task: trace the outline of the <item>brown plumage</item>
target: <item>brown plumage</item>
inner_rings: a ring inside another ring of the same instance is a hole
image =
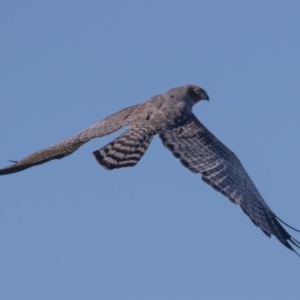
[[[53,159],[59,159],[69,155],[89,140],[107,135],[120,129],[124,126],[129,126],[128,130],[111,142],[93,153],[98,163],[105,168],[109,170],[133,166],[138,163],[150,144],[154,135],[158,134],[166,148],[170,150],[176,158],[179,158],[182,164],[194,173],[201,173],[203,180],[243,209],[255,225],[259,227],[268,236],[274,235],[281,243],[291,250],[295,251],[292,246],[300,248],[300,242],[293,238],[283,227],[280,222],[297,231],[278,218],[265,202],[236,155],[223,144],[211,133],[205,127],[195,116],[192,112],[193,105],[202,100],[209,100],[208,96],[204,90],[194,85],[188,85],[172,89],[163,94],[155,96],[140,104],[126,108],[104,119],[75,135],[45,149],[39,151],[5,168],[0,170],[0,175],[8,174],[21,171],[30,167],[41,164]]]

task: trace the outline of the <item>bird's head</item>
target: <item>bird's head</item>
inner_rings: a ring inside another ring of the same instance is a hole
[[[189,85],[188,88],[188,92],[192,99],[193,99],[194,103],[195,104],[200,101],[203,100],[209,100],[209,97],[205,91],[205,90],[197,86],[193,85]]]

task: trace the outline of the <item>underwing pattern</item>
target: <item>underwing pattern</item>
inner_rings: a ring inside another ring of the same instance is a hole
[[[43,150],[38,151],[19,161],[11,161],[15,163],[0,170],[0,175],[11,174],[54,159],[60,159],[71,154],[91,139],[98,138],[112,133],[126,126],[127,130],[114,140],[93,153],[96,160],[101,166],[108,170],[135,166],[142,157],[153,139],[154,135],[158,134],[164,146],[171,151],[176,158],[187,168],[194,173],[200,173],[204,182],[211,186],[235,204],[240,206],[245,213],[252,221],[257,226],[268,236],[273,235],[287,248],[297,253],[292,246],[300,248],[300,243],[285,230],[281,223],[299,232],[280,219],[268,206],[243,167],[237,156],[215,137],[196,117],[192,112],[193,106],[201,100],[209,100],[207,93],[200,87],[193,85],[187,85],[172,89],[160,95],[155,96],[142,103],[123,109],[98,122],[77,134]]]

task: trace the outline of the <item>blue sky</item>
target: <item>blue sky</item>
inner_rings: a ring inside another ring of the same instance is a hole
[[[299,135],[300,121],[299,115],[300,37],[299,1],[92,1],[3,1],[0,5],[0,86],[1,107],[0,114],[0,166],[7,166],[9,159],[17,160],[63,139],[120,109],[138,103],[173,87],[191,83],[199,85],[207,90],[211,100],[193,107],[195,114],[217,137],[236,153],[268,204],[278,216],[295,227],[300,227],[299,159],[300,141]],[[146,154],[136,167],[109,172],[99,167],[90,153],[114,139],[117,134],[87,143],[71,156],[1,178],[0,225],[0,299],[15,299],[159,299],[299,299],[299,257],[281,245],[274,237],[269,239],[245,216],[241,209],[202,182],[200,176],[189,172],[155,138]]]

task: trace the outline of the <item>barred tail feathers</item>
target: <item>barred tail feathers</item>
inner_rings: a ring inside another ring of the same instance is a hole
[[[154,134],[147,129],[139,126],[135,126],[130,128],[125,132],[117,138],[105,146],[100,149],[93,152],[93,154],[100,165],[106,169],[110,170],[115,169],[127,167],[131,167],[137,164],[144,154],[152,140]]]

